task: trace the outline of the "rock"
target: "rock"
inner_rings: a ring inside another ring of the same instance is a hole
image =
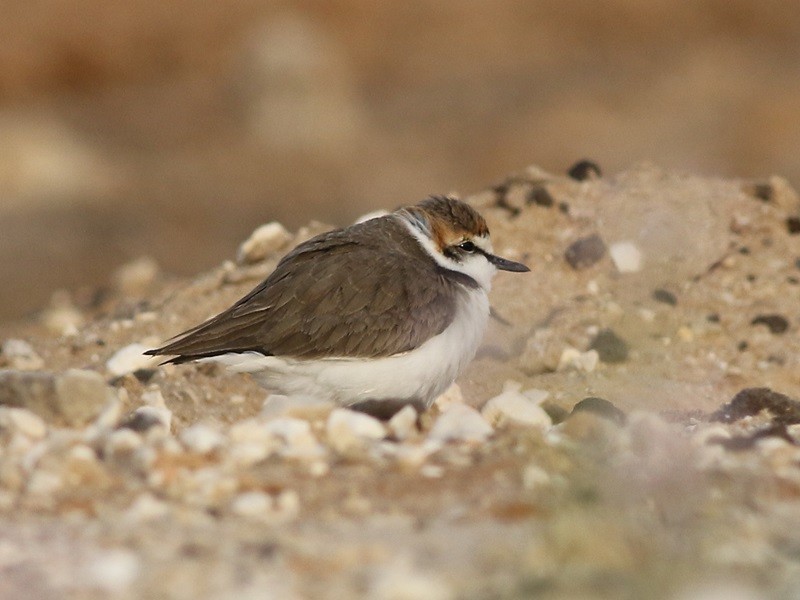
[[[777,314],[766,314],[764,315],[759,315],[751,321],[751,325],[765,325],[772,334],[784,334],[789,328],[789,322],[784,316]]]
[[[143,406],[137,408],[120,423],[119,427],[123,428],[127,428],[140,433],[143,433],[155,427],[163,427],[165,431],[170,432],[172,414],[168,409],[151,406]]]
[[[579,270],[585,269],[593,265],[602,259],[606,252],[606,246],[601,237],[597,234],[594,234],[580,239],[572,243],[565,251],[564,256],[569,265],[574,269]]]
[[[61,290],[54,293],[52,297],[48,308],[44,310],[40,316],[41,322],[48,330],[57,335],[70,336],[77,334],[80,328],[84,323],[84,315],[74,306],[71,296],[65,291]]]
[[[451,441],[480,442],[484,441],[493,434],[493,428],[476,409],[462,403],[453,403],[437,419],[428,435],[429,439],[444,442]]]
[[[653,299],[659,302],[672,306],[677,306],[677,297],[671,292],[667,290],[662,288],[658,288],[653,291],[652,295]]]
[[[208,454],[221,447],[225,444],[226,440],[225,436],[215,427],[211,425],[202,423],[197,423],[183,430],[180,434],[180,440],[189,451],[201,454]]]
[[[362,446],[366,441],[383,439],[386,435],[386,429],[380,421],[369,415],[343,408],[337,408],[331,412],[326,424],[326,431],[328,442],[335,450],[342,452]]]
[[[152,367],[161,360],[157,357],[150,356],[143,353],[149,349],[146,345],[139,343],[133,343],[118,350],[110,357],[106,363],[106,368],[111,375],[117,377]]]
[[[795,235],[800,234],[800,217],[796,216],[791,216],[786,218],[785,222],[787,231],[790,235]]]
[[[759,388],[746,388],[737,393],[732,400],[710,415],[709,420],[715,422],[732,423],[745,417],[758,415],[762,410],[768,411],[776,421],[787,425],[800,423],[800,403],[786,395],[774,391],[769,388],[763,387]]]
[[[285,229],[283,225],[277,222],[272,222],[259,226],[240,246],[237,253],[237,262],[240,264],[251,264],[261,261],[282,248],[290,241],[292,237],[290,233]]]
[[[609,253],[615,266],[620,273],[632,273],[640,271],[642,268],[643,257],[637,245],[629,241],[623,241],[612,244],[609,250]]]
[[[120,548],[116,549],[105,549],[86,565],[84,575],[88,585],[112,594],[120,594],[126,591],[134,582],[139,574],[141,566],[139,559],[135,553],[129,550]]]
[[[0,350],[0,361],[5,365],[12,369],[29,371],[41,369],[44,365],[43,361],[28,342],[18,339],[9,339],[4,341]]]
[[[627,419],[625,413],[610,402],[602,398],[596,397],[589,397],[582,400],[575,405],[571,411],[570,416],[574,415],[580,412],[590,412],[599,416],[606,418],[619,425],[624,425]]]
[[[528,203],[548,208],[553,206],[555,203],[554,199],[545,185],[537,185],[530,189],[526,198]]]
[[[602,178],[602,173],[598,164],[590,160],[583,159],[577,162],[567,170],[567,174],[569,177],[577,181],[583,181]]]
[[[34,440],[40,440],[44,438],[47,432],[47,426],[41,418],[32,412],[25,409],[0,406],[0,431],[5,430],[12,430],[20,433]]]
[[[593,349],[586,352],[582,352],[573,348],[569,347],[564,349],[558,362],[557,371],[563,371],[568,369],[572,369],[585,372],[593,372],[596,368],[599,361],[599,355],[597,351]]]
[[[480,414],[494,427],[502,426],[509,423],[546,429],[552,426],[552,421],[547,413],[543,410],[539,404],[533,401],[525,395],[516,391],[508,390],[490,399],[484,406]]]
[[[464,400],[463,395],[459,386],[457,383],[453,383],[447,390],[434,400],[433,404],[442,411],[444,411],[453,404],[463,404]]]
[[[600,360],[605,363],[619,363],[627,360],[629,352],[628,344],[611,329],[606,328],[599,331],[590,344],[590,349],[597,351]]]
[[[268,494],[261,491],[249,491],[241,493],[234,497],[231,503],[231,511],[236,515],[248,517],[264,517],[273,509],[273,498]]]
[[[8,370],[0,370],[0,405],[4,405],[28,409],[46,420],[60,419],[73,426],[85,424],[97,416],[107,404],[115,399],[114,390],[107,385],[102,377],[97,372],[72,369],[62,374]]]
[[[157,520],[168,515],[170,511],[169,505],[149,492],[141,492],[134,500],[125,513],[125,519],[135,524]]]
[[[396,439],[403,441],[415,436],[418,432],[417,425],[418,414],[415,408],[410,405],[406,405],[391,418],[388,423],[389,430]]]

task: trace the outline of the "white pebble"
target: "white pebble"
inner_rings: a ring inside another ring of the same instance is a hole
[[[183,430],[180,435],[180,440],[188,450],[200,454],[207,454],[223,446],[226,440],[224,435],[216,428],[210,425],[202,423],[198,423]]]
[[[285,229],[283,225],[277,222],[271,222],[258,227],[240,246],[237,253],[237,262],[242,263],[255,263],[260,261],[285,246],[291,238],[291,234]]]
[[[546,400],[550,395],[549,391],[536,388],[530,388],[522,392],[522,394],[531,401],[537,404],[540,404]]]
[[[144,492],[139,494],[125,513],[125,518],[134,523],[141,523],[156,520],[165,516],[169,513],[169,505],[165,502],[157,498],[151,492]]]
[[[113,376],[120,376],[134,372],[140,369],[154,367],[160,359],[143,354],[149,348],[141,343],[133,343],[118,350],[110,357],[106,363],[106,367],[109,373]]]
[[[512,423],[539,428],[543,430],[552,427],[552,421],[549,415],[537,404],[521,393],[513,391],[506,391],[488,401],[481,411],[484,418],[492,425],[497,426]]]
[[[237,495],[231,502],[231,511],[239,516],[254,517],[262,517],[267,515],[273,508],[273,498],[268,494],[261,491],[248,491]]]
[[[387,431],[380,421],[366,414],[343,408],[337,408],[331,412],[326,424],[326,430],[328,441],[333,448],[339,451],[345,451],[350,448],[360,446],[364,441],[384,439]]]
[[[18,370],[36,370],[40,369],[44,366],[44,362],[27,341],[16,339],[9,339],[4,341],[0,350],[0,354],[7,359],[11,368]]]
[[[42,470],[36,470],[29,479],[27,485],[27,492],[32,495],[46,497],[50,497],[63,487],[63,479],[59,474]]]
[[[390,432],[399,440],[406,440],[416,435],[418,431],[416,426],[418,417],[417,410],[410,404],[405,406],[399,411],[389,420],[388,425]]]
[[[493,433],[493,429],[490,425],[477,410],[465,404],[454,404],[441,414],[434,424],[429,434],[429,439],[441,441],[458,441],[479,442],[483,441]]]
[[[453,404],[461,404],[464,402],[463,395],[459,386],[457,383],[453,383],[446,391],[434,400],[434,404],[442,411],[444,411]]]
[[[20,408],[6,407],[0,407],[0,429],[11,429],[24,435],[33,440],[39,440],[44,438],[47,432],[47,425],[40,417],[28,410]]]
[[[613,243],[609,249],[609,254],[617,269],[621,273],[631,273],[640,271],[642,267],[642,255],[640,250],[633,242],[627,241]]]
[[[551,480],[550,475],[540,467],[536,465],[529,465],[523,470],[522,477],[523,486],[527,489],[535,489],[549,484]]]
[[[110,592],[118,593],[124,591],[134,582],[140,571],[140,564],[139,559],[133,552],[123,549],[105,549],[90,563],[86,566],[85,573],[87,583],[91,586]]]
[[[599,355],[597,351],[593,349],[585,352],[581,352],[575,348],[567,347],[562,353],[558,365],[557,370],[562,371],[570,369],[586,372],[593,372],[596,368],[599,361]]]

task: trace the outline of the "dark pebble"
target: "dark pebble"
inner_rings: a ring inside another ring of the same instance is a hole
[[[602,177],[602,173],[600,167],[595,162],[588,160],[581,160],[573,165],[567,172],[569,177],[578,181],[584,181],[590,179],[594,179]]]
[[[768,315],[760,315],[756,317],[751,321],[751,325],[764,325],[768,327],[771,333],[776,334],[783,334],[789,329],[789,323],[787,319],[781,315],[777,314],[770,314]]]
[[[739,247],[738,252],[743,255],[750,255],[751,253],[750,248],[746,246],[743,246]]]
[[[608,419],[619,425],[625,425],[627,418],[625,413],[609,401],[598,397],[588,397],[577,403],[573,408],[569,416],[571,416],[579,412],[589,412]]]
[[[764,387],[758,388],[746,388],[736,394],[732,400],[710,415],[709,420],[726,423],[734,422],[747,416],[753,416],[765,409],[772,414],[774,421],[786,425],[800,422],[800,402],[785,395]]]
[[[158,369],[152,368],[143,368],[137,370],[133,372],[134,377],[140,382],[144,384],[148,383],[158,372]]]
[[[564,256],[566,260],[572,268],[579,270],[587,268],[593,265],[603,258],[606,252],[606,246],[601,237],[597,234],[593,234],[575,241],[566,250]]]
[[[774,189],[770,183],[758,183],[757,184],[753,184],[747,187],[747,192],[754,197],[765,202],[769,202],[773,200],[774,196]]]
[[[721,319],[719,314],[717,313],[711,313],[706,316],[706,320],[710,323],[720,323]]]
[[[677,297],[672,293],[667,290],[659,288],[659,289],[654,290],[652,295],[653,299],[659,302],[667,304],[671,306],[677,306]]]
[[[795,235],[800,233],[800,217],[794,216],[786,218],[786,224],[789,235]]]
[[[740,352],[745,351],[749,348],[749,342],[745,340],[742,340],[737,344],[737,348]]]
[[[564,214],[569,214],[570,206],[567,202],[559,202],[558,207],[559,211]]]
[[[597,351],[601,361],[605,363],[619,363],[627,360],[629,352],[629,347],[627,343],[615,333],[612,329],[607,328],[600,330],[590,344],[589,348]]]
[[[125,417],[119,424],[118,429],[129,429],[141,433],[145,432],[152,428],[152,427],[162,425],[162,421],[152,414],[140,412],[133,412]]]
[[[534,204],[545,207],[552,207],[555,203],[555,202],[552,196],[545,186],[540,185],[532,188],[527,195],[527,200],[529,204]]]
[[[549,415],[553,423],[554,424],[558,424],[566,420],[570,413],[563,407],[548,400],[546,400],[541,405],[542,409]]]
[[[785,424],[777,423],[757,431],[750,435],[744,436],[734,436],[730,438],[718,437],[711,438],[708,442],[718,444],[731,451],[742,451],[750,449],[755,445],[758,440],[770,437],[775,437],[783,439],[793,445],[796,445],[796,441],[789,433]]]

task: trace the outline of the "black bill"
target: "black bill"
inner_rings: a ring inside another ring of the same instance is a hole
[[[516,272],[526,272],[530,271],[529,267],[521,263],[513,261],[488,253],[484,253],[488,261],[500,270]]]

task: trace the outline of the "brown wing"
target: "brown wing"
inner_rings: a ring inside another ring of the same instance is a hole
[[[177,340],[148,353],[177,356],[169,362],[181,362],[233,352],[256,351],[269,355],[311,358],[344,356],[359,357],[386,356],[413,349],[445,329],[454,317],[456,286],[393,217],[383,217],[381,236],[377,236],[367,228],[377,225],[369,222],[318,236],[297,247],[283,259],[265,281],[227,310],[181,335]],[[381,285],[370,281],[375,274],[380,274]],[[386,247],[397,248],[397,252],[385,253]]]

